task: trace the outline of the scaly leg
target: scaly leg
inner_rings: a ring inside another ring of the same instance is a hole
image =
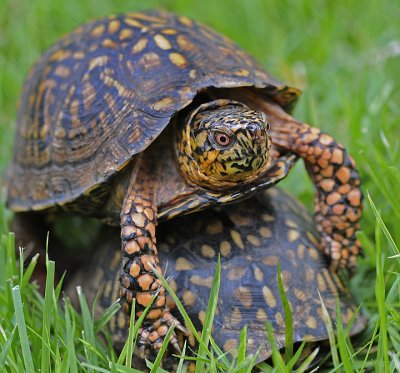
[[[157,255],[155,229],[157,212],[156,195],[153,189],[151,180],[143,181],[139,186],[135,182],[128,192],[122,208],[121,217],[122,263],[120,280],[122,285],[120,294],[124,310],[130,315],[133,298],[137,299],[135,309],[137,318],[141,315],[146,306],[155,298],[139,332],[140,336],[138,346],[143,351],[147,346],[155,350],[160,349],[161,345],[170,325],[174,324],[176,328],[186,334],[186,330],[181,325],[171,314],[166,306],[166,294],[161,282],[154,273],[153,267],[158,273],[162,273]],[[179,351],[179,347],[174,333],[170,343]]]
[[[264,108],[272,124],[271,135],[273,143],[278,146],[289,150],[297,154],[304,159],[309,174],[316,188],[315,205],[315,217],[318,229],[322,235],[322,243],[326,254],[330,256],[332,269],[336,270],[340,267],[352,270],[355,266],[356,258],[361,252],[360,242],[356,238],[355,234],[358,229],[362,211],[362,194],[360,188],[360,177],[355,167],[355,163],[343,146],[335,141],[331,136],[323,133],[318,129],[298,121],[285,112],[277,105],[266,103]]]

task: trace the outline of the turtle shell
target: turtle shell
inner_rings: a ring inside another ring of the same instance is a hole
[[[285,317],[277,280],[279,262],[283,287],[291,307],[294,342],[308,341],[313,342],[328,340],[319,293],[332,320],[336,322],[336,301],[339,296],[342,321],[345,326],[352,322],[350,334],[353,335],[363,330],[366,321],[359,315],[355,316],[356,305],[351,295],[336,274],[330,271],[324,255],[318,248],[319,236],[311,217],[299,203],[287,194],[274,188],[243,202],[174,219],[160,224],[158,239],[160,260],[164,263],[168,262],[166,275],[196,327],[201,330],[207,307],[218,255],[221,257],[221,278],[218,304],[212,334],[218,345],[225,351],[235,355],[241,330],[247,324],[248,353],[255,353],[260,347],[259,362],[271,355],[271,348],[267,340],[265,325],[267,321],[271,324],[278,348],[285,346]],[[119,251],[110,250],[111,246],[119,246],[102,238],[97,261],[92,263],[92,267],[83,269],[79,283],[85,284],[83,289],[95,296],[100,291],[99,307],[107,308],[118,296],[117,275],[118,263]],[[111,328],[114,340],[119,347],[125,342],[128,331],[123,313],[111,320]]]
[[[293,104],[299,94],[297,89],[291,88],[272,77],[250,56],[236,44],[205,26],[187,18],[159,11],[112,16],[83,25],[51,47],[31,70],[22,93],[17,119],[14,157],[8,175],[8,206],[15,211],[38,210],[73,201],[79,197],[90,193],[129,163],[135,155],[147,148],[161,133],[176,113],[190,104],[198,93],[211,87],[222,88],[252,87],[259,90],[260,95],[271,98],[287,109]]]

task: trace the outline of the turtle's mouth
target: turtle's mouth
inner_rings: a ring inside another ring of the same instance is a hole
[[[269,158],[267,154],[253,155],[255,153],[243,156],[239,158],[231,159],[232,160],[221,161],[221,164],[227,173],[232,175],[239,174],[246,174],[250,172],[255,172],[259,170],[265,166],[268,162]]]

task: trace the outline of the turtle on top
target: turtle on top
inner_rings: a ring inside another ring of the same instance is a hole
[[[161,11],[150,11],[112,16],[83,25],[51,47],[31,70],[23,89],[18,112],[14,155],[7,177],[7,204],[27,226],[32,213],[44,216],[50,213],[65,212],[97,217],[111,224],[120,224],[122,245],[120,280],[123,306],[128,314],[135,298],[137,317],[157,294],[143,325],[139,346],[157,349],[162,345],[162,335],[149,341],[148,335],[174,323],[178,332],[187,333],[166,306],[166,293],[153,271],[162,271],[157,254],[156,227],[158,222],[216,205],[237,201],[275,184],[284,178],[297,158],[302,158],[315,187],[315,219],[321,235],[321,248],[327,255],[332,269],[353,268],[361,246],[355,236],[362,210],[360,180],[354,162],[345,149],[330,136],[292,117],[288,112],[299,95],[299,91],[280,82],[267,73],[255,60],[234,43],[203,25],[184,17]],[[171,343],[177,347],[175,334]]]

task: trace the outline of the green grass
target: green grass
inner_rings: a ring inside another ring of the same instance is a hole
[[[337,354],[334,371],[349,371],[368,368],[381,372],[400,371],[400,261],[398,248],[400,240],[400,125],[400,89],[398,83],[400,72],[399,34],[400,2],[391,0],[347,1],[279,0],[216,1],[208,0],[149,0],[145,2],[118,0],[72,0],[66,1],[44,0],[0,0],[0,173],[3,173],[12,153],[13,132],[18,96],[29,67],[45,49],[61,36],[86,20],[116,12],[138,10],[150,7],[161,7],[191,16],[210,25],[233,39],[255,56],[274,75],[305,90],[294,112],[296,116],[315,125],[332,134],[347,147],[357,162],[363,179],[363,191],[371,197],[365,200],[365,211],[360,235],[366,256],[361,260],[351,284],[354,295],[368,317],[370,334],[363,339],[364,348],[353,350],[344,329],[336,334]],[[22,274],[12,253],[13,238],[6,235],[2,238],[0,254],[0,370],[13,371],[51,371],[68,371],[89,370],[96,365],[107,371],[122,369],[123,364],[115,357],[109,347],[101,345],[96,337],[98,329],[89,310],[79,317],[66,300],[62,308],[59,301],[59,290],[46,292],[44,300],[28,283],[29,274]],[[281,184],[311,206],[312,187],[301,166],[296,166],[290,177]],[[221,369],[221,364],[230,365],[226,359],[215,360],[217,348],[207,348],[203,353],[208,366]],[[1,233],[7,234],[6,224],[9,213],[0,214]],[[275,358],[277,369],[288,369],[288,361]],[[247,360],[241,355],[236,364]],[[53,289],[52,282],[48,280],[48,288]],[[109,314],[99,321],[104,324]],[[273,369],[264,366],[265,372]]]

